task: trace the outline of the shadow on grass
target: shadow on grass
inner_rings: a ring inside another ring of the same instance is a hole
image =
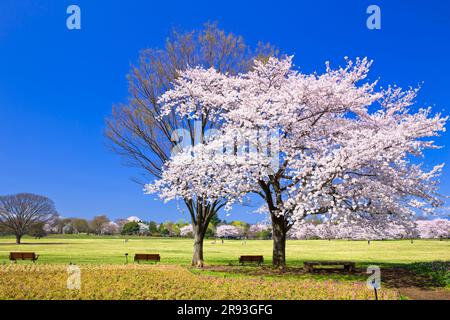
[[[288,266],[282,269],[273,267],[267,264],[259,266],[255,265],[248,265],[242,266],[234,262],[227,265],[215,265],[207,266],[202,269],[190,269],[193,273],[201,275],[208,275],[224,277],[257,277],[285,279],[307,279],[328,280],[351,281],[366,281],[370,274],[366,272],[367,266],[372,265],[380,266],[382,283],[387,287],[396,288],[409,288],[413,287],[423,289],[441,288],[450,286],[450,261],[436,261],[432,262],[425,262],[406,264],[392,264],[372,262],[368,263],[362,262],[357,264],[357,269],[353,272],[346,271],[341,268],[324,268],[316,269],[312,272],[306,272],[300,265]]]

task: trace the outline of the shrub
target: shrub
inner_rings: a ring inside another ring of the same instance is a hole
[[[123,234],[121,235],[129,235],[138,234],[140,230],[140,227],[138,223],[136,222],[129,222],[124,225],[121,233]]]

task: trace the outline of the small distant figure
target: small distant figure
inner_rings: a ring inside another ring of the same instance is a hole
[[[221,242],[223,245],[224,243],[224,239],[222,237]]]
[[[368,240],[368,245],[370,245],[370,240]]]

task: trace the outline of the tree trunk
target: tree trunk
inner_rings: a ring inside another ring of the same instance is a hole
[[[194,226],[194,248],[192,262],[192,266],[199,267],[197,268],[201,268],[204,266],[203,255],[203,245],[204,237],[206,229],[201,227],[202,226]]]
[[[272,214],[273,238],[273,252],[272,265],[276,267],[284,267],[286,263],[285,262],[285,258],[286,236],[286,230],[284,216],[278,217]]]
[[[16,235],[16,244],[20,244],[21,242],[22,235]]]

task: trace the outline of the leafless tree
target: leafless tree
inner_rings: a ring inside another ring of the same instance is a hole
[[[205,137],[206,130],[213,128],[218,124],[204,121],[199,129],[192,121],[176,118],[175,113],[161,120],[161,109],[157,101],[160,94],[171,88],[171,84],[179,72],[187,67],[200,65],[206,68],[213,67],[224,73],[235,74],[247,71],[252,65],[254,59],[263,59],[278,53],[271,45],[259,43],[256,50],[252,50],[244,41],[242,37],[224,31],[218,28],[216,24],[207,23],[202,30],[196,30],[182,33],[174,31],[166,42],[164,49],[148,49],[143,51],[140,56],[138,65],[132,67],[128,79],[130,96],[128,103],[113,107],[112,116],[106,123],[107,127],[106,134],[114,151],[128,159],[127,164],[142,168],[146,179],[159,178],[164,164],[170,157],[171,150],[179,142],[171,135],[178,129],[186,129],[190,134],[191,144],[195,143],[195,137]],[[185,203],[191,217],[195,237],[192,265],[203,267],[203,240],[210,221],[224,204],[220,202],[207,205],[200,199],[194,201],[186,199]]]
[[[102,229],[110,222],[109,218],[105,215],[98,215],[100,216],[95,216],[91,222],[90,223],[90,228],[93,233],[97,235],[99,235],[102,233]]]
[[[52,219],[58,214],[55,208],[53,201],[46,197],[38,195],[26,193],[22,193],[14,195],[0,196],[0,226],[8,232],[14,234],[16,237],[16,243],[20,244],[22,236],[26,234],[31,226],[38,223],[44,223]]]

